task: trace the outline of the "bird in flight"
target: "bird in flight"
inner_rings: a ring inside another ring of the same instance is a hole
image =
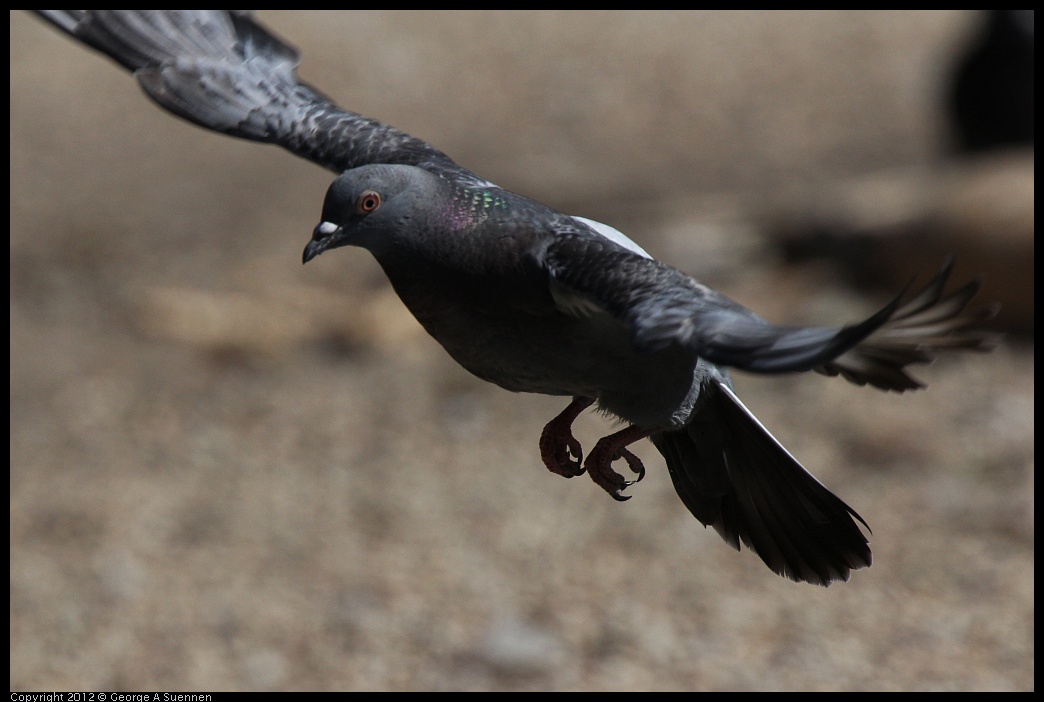
[[[459,364],[479,378],[511,390],[572,398],[565,410],[546,425],[538,442],[542,461],[551,472],[570,479],[585,473],[616,500],[629,499],[624,491],[646,474],[643,464],[627,447],[647,437],[661,453],[680,499],[700,522],[715,529],[733,548],[750,547],[776,574],[824,586],[872,563],[865,520],[803,468],[738,399],[728,368],[757,373],[817,372],[898,393],[922,387],[906,367],[929,362],[939,350],[988,350],[991,336],[977,327],[995,313],[995,306],[967,307],[980,285],[972,281],[946,294],[950,263],[916,295],[901,295],[862,322],[842,327],[792,327],[775,325],[677,269],[656,260],[626,236],[608,225],[569,215],[486,181],[423,140],[341,107],[296,76],[299,53],[244,11],[42,11],[38,15],[71,37],[103,53],[131,72],[149,97],[161,107],[204,128],[245,139],[275,144],[338,174],[326,193],[320,220],[303,252],[304,263],[343,245],[365,248],[376,258],[405,306]],[[586,455],[570,429],[575,418],[592,404],[627,426],[600,439]],[[633,477],[627,479],[612,467],[618,460]]]

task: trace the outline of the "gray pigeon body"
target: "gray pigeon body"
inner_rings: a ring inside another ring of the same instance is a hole
[[[799,328],[774,325],[680,271],[657,261],[612,227],[562,213],[476,176],[430,145],[393,128],[342,109],[296,78],[297,52],[245,14],[222,11],[40,11],[43,18],[132,71],[150,97],[162,107],[201,126],[238,137],[277,144],[340,174],[327,192],[321,220],[304,252],[305,262],[335,247],[354,246],[370,250],[409,310],[458,363],[478,377],[512,391],[572,397],[567,409],[546,426],[540,440],[541,458],[550,471],[569,478],[585,472],[616,499],[645,469],[626,446],[648,436],[664,457],[677,492],[690,511],[737,549],[745,543],[779,574],[825,586],[872,562],[859,515],[825,488],[782,447],[737,398],[726,367],[761,373],[815,371],[897,392],[920,387],[905,367],[929,361],[938,349],[983,349],[989,337],[972,327],[991,315],[992,308],[966,309],[979,286],[973,282],[945,295],[948,265],[922,292],[905,301],[897,299],[861,323],[841,328]],[[628,423],[625,428],[600,440],[586,456],[569,430],[573,418],[592,404]],[[629,481],[611,468],[621,460],[636,477]]]

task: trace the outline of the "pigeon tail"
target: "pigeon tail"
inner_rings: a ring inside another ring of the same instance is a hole
[[[706,526],[712,526],[732,547],[740,551],[742,543],[755,552],[774,572],[794,580],[826,586],[836,580],[848,581],[852,570],[869,567],[872,559],[868,541],[857,523],[867,526],[862,518],[803,468],[765,428],[722,381],[716,379],[707,385],[689,424],[682,429],[651,434],[651,440],[664,457],[677,492],[689,511]]]

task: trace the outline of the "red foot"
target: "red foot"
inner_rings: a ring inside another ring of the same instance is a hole
[[[578,476],[584,473],[582,448],[571,432],[571,424],[581,412],[594,403],[593,399],[575,397],[568,407],[546,425],[541,435],[540,442],[541,457],[547,468],[552,472],[567,478]]]
[[[649,435],[654,432],[634,425],[599,440],[584,463],[585,468],[594,482],[605,490],[616,500],[623,501],[630,499],[630,495],[623,495],[621,491],[641,480],[645,474],[645,469],[640,459],[625,448],[630,444]],[[626,480],[611,468],[612,462],[621,458],[626,461],[630,470],[638,476],[635,480]]]

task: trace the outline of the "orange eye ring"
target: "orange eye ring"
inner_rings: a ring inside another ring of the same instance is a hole
[[[378,192],[371,190],[366,190],[356,199],[356,214],[368,214],[378,209],[382,203],[382,198]]]

